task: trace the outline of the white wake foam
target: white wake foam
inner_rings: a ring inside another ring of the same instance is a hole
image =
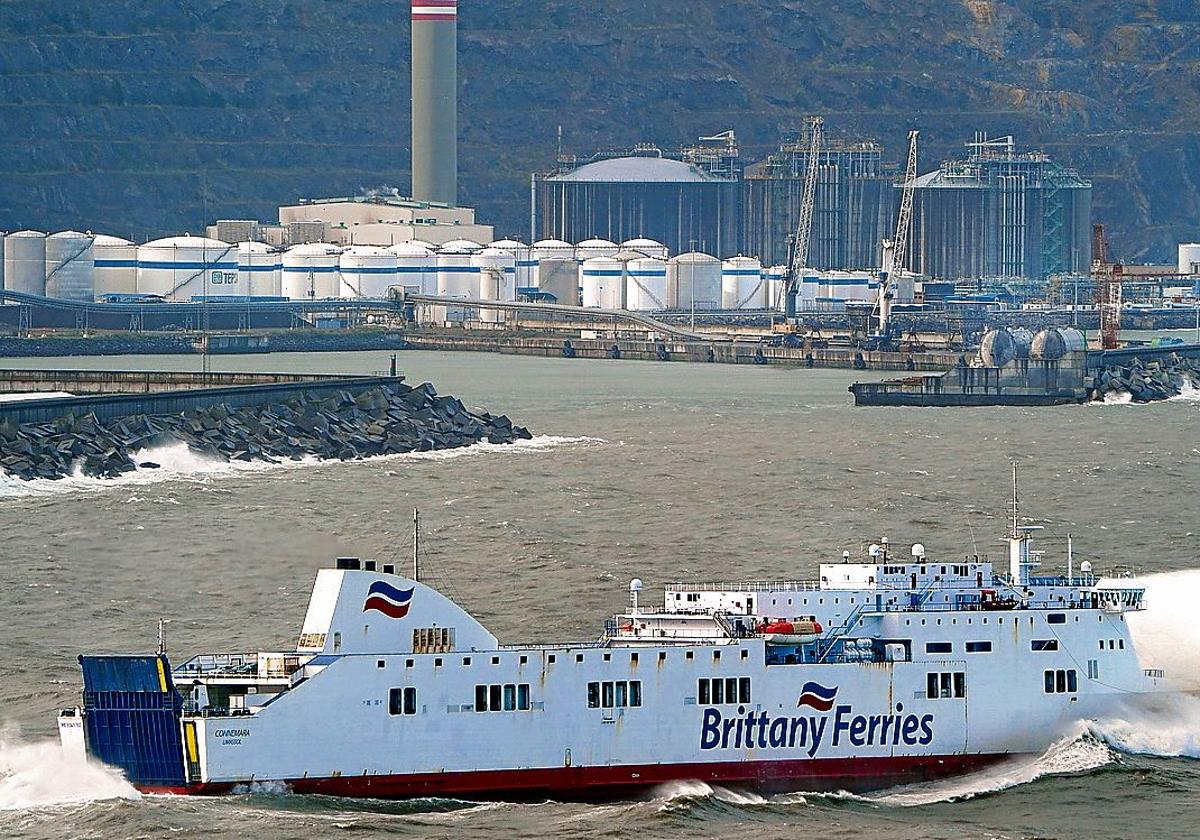
[[[768,805],[771,800],[751,792],[734,790],[720,786],[714,786],[702,781],[677,781],[659,785],[654,792],[655,799],[661,800],[660,811],[670,811],[681,805],[685,805],[693,801],[706,799],[742,807]]]
[[[1138,578],[1137,582],[1146,587],[1145,610],[1126,614],[1136,651],[1143,667],[1163,669],[1168,679],[1181,689],[1188,691],[1200,691],[1200,673],[1195,666],[1200,654],[1200,623],[1196,619],[1195,605],[1200,602],[1200,570],[1191,570],[1146,575]]]
[[[159,468],[138,469],[111,479],[88,477],[77,470],[72,476],[58,480],[40,479],[25,481],[0,471],[0,499],[51,496],[82,492],[97,492],[118,488],[181,481],[207,483],[246,474],[275,470],[300,469],[329,464],[352,463],[307,456],[297,461],[287,460],[274,463],[262,461],[227,461],[196,453],[184,443],[178,442],[131,452],[131,458],[138,463],[155,462]],[[486,441],[462,448],[374,456],[362,459],[361,463],[404,461],[448,460],[465,456],[494,455],[518,456],[569,446],[590,446],[606,443],[602,438],[540,435],[530,440],[519,440],[509,444],[493,444]]]
[[[0,734],[0,810],[38,809],[110,799],[135,799],[141,796],[121,775],[118,771],[64,750],[59,742],[50,740],[23,744]]]

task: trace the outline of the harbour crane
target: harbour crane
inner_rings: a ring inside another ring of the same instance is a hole
[[[1108,242],[1103,224],[1094,224],[1092,242],[1092,276],[1094,281],[1096,301],[1099,317],[1101,349],[1117,349],[1121,318],[1123,265],[1110,262]]]
[[[882,255],[878,294],[875,307],[878,317],[880,335],[886,335],[889,327],[894,282],[906,268],[907,255],[917,172],[918,141],[919,131],[912,129],[909,133],[909,145],[905,176],[894,238],[882,240]]]
[[[819,160],[823,139],[823,118],[815,115],[809,117],[810,139],[797,229],[791,244],[791,257],[784,286],[784,298],[785,316],[792,319],[795,315],[796,299],[803,269],[808,267],[809,248],[819,169]]]

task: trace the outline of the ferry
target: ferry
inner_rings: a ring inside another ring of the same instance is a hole
[[[1021,525],[1015,505],[1006,566],[998,569],[983,555],[939,560],[917,543],[898,553],[885,538],[819,565],[819,579],[668,584],[661,605],[642,605],[642,581],[630,582],[627,603],[592,641],[548,644],[504,644],[463,608],[421,580],[414,547],[413,569],[348,557],[318,572],[295,650],[200,654],[172,667],[163,644],[155,655],[82,655],[83,701],[58,716],[63,745],[119,769],[142,792],[222,795],[281,785],[295,793],[378,798],[441,797],[468,799],[611,799],[645,794],[665,782],[693,780],[767,792],[882,788],[968,772],[1015,757],[1041,753],[1076,723],[1116,711],[1129,700],[1162,689],[1165,675],[1140,664],[1125,617],[1144,608],[1144,589],[1130,576],[1097,576],[1086,563],[1061,575],[1036,575],[1043,554],[1030,548],[1035,528]]]

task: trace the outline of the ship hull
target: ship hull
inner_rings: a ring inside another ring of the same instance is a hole
[[[858,792],[925,782],[966,774],[1026,756],[1005,753],[986,754],[911,756],[802,760],[744,761],[592,767],[577,767],[388,775],[369,775],[258,781],[262,786],[282,785],[295,794],[388,799],[439,797],[472,800],[525,800],[603,801],[641,796],[661,785],[679,782],[702,782],[767,793],[844,790]],[[251,781],[165,786],[139,785],[144,793],[211,796],[252,791]]]

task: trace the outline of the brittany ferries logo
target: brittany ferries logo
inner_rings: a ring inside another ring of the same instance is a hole
[[[367,597],[364,603],[363,612],[375,610],[391,618],[398,619],[405,617],[409,611],[414,593],[414,588],[403,590],[394,587],[383,581],[377,581],[370,586]]]
[[[896,703],[894,714],[856,714],[851,704],[835,705],[839,687],[827,687],[817,682],[810,681],[803,684],[796,707],[808,707],[820,714],[799,714],[792,716],[773,716],[767,711],[746,710],[745,704],[738,706],[735,714],[727,716],[718,708],[704,708],[700,741],[700,750],[749,749],[801,749],[812,759],[825,746],[827,752],[846,745],[853,748],[928,745],[933,741],[934,714],[903,714],[903,703]]]

